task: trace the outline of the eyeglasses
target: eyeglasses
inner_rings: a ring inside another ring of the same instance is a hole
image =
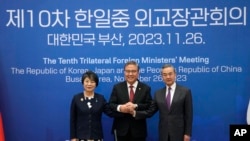
[[[137,70],[124,70],[126,71],[124,72],[129,74],[130,73],[135,74],[133,73],[137,73]]]

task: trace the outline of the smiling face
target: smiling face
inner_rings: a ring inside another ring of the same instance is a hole
[[[85,91],[91,93],[92,91],[93,93],[95,89],[98,85],[99,81],[97,74],[92,71],[89,71],[85,72],[82,76],[82,85]]]
[[[89,77],[86,77],[83,82],[83,86],[85,91],[88,92],[94,92],[94,91],[96,87],[96,83],[93,79],[92,81]]]
[[[166,85],[171,86],[176,80],[176,73],[174,69],[175,68],[171,66],[167,66],[162,68],[162,73],[161,71],[163,80],[166,84]]]
[[[135,81],[137,81],[139,74],[139,69],[137,65],[135,64],[129,64],[125,66],[124,71],[125,78],[128,83],[132,85]]]

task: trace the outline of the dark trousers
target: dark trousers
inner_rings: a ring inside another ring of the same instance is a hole
[[[136,137],[138,138],[130,136],[117,136],[117,141],[146,141],[146,139],[144,137],[140,138]]]
[[[114,141],[146,141],[146,137],[136,137],[132,136],[130,128],[128,132],[125,136],[117,136],[117,140]]]
[[[146,141],[146,137],[136,137],[132,136],[130,127],[126,135],[124,136],[118,136],[116,133],[116,131],[114,131],[115,133],[114,132],[115,140],[113,141]]]

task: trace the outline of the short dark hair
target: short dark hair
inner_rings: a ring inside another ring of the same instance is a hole
[[[124,71],[126,67],[126,66],[130,65],[134,65],[137,66],[138,72],[140,68],[137,62],[135,61],[129,61],[125,63],[127,64],[124,65]]]
[[[88,71],[86,71],[82,76],[82,80],[81,81],[83,85],[85,79],[88,78],[91,80],[95,81],[97,87],[99,82],[99,81],[98,77],[96,73],[90,70]]]
[[[162,70],[166,68],[173,68],[175,74],[176,72],[175,67],[173,65],[169,64],[165,64],[162,66]]]

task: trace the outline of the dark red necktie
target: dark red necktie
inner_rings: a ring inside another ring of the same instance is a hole
[[[168,109],[170,109],[171,103],[171,94],[170,90],[171,92],[171,87],[168,88],[168,93],[166,98]]]
[[[130,89],[130,93],[129,98],[130,96],[130,101],[132,102],[134,98],[134,92],[132,84],[130,87],[129,85]]]

